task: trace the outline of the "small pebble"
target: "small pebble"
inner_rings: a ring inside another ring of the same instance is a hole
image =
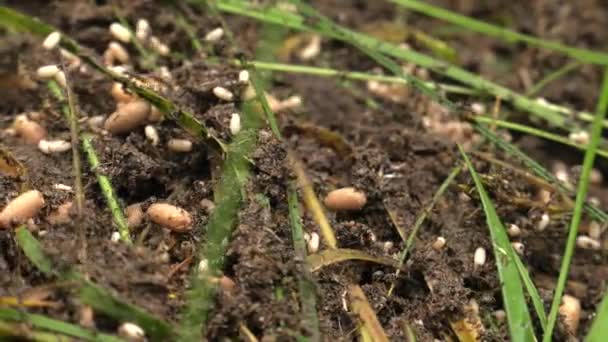
[[[200,201],[200,205],[204,212],[209,215],[212,213],[215,208],[215,206],[214,202],[208,199],[203,199]]]
[[[569,140],[579,145],[586,145],[588,144],[590,139],[589,134],[587,131],[581,131],[577,132],[573,132],[569,134]]]
[[[493,312],[494,318],[495,316],[496,321],[501,322],[501,323],[505,321],[506,317],[506,312],[503,310],[497,310]]]
[[[367,201],[365,193],[359,191],[352,187],[346,187],[331,191],[324,199],[325,206],[329,209],[334,211],[349,210],[361,210],[365,205]]]
[[[208,261],[207,259],[203,259],[199,262],[198,267],[198,271],[199,273],[203,273],[207,272],[208,268]]]
[[[59,183],[55,183],[57,184],[53,184],[53,188],[57,190],[69,192],[73,192],[73,187],[71,186]]]
[[[170,53],[170,47],[160,41],[158,37],[152,36],[150,39],[150,45],[152,49],[160,55],[163,56],[168,56]]]
[[[44,140],[44,139],[39,141],[38,146],[39,150],[45,154],[60,153],[68,151],[71,149],[71,144],[69,141],[61,140]]]
[[[136,203],[128,206],[125,209],[127,224],[130,229],[136,228],[140,226],[143,222],[144,214],[141,203]]]
[[[603,181],[603,176],[602,172],[595,168],[594,167],[591,171],[590,176],[590,182],[593,184],[601,184]]]
[[[117,60],[121,63],[125,64],[129,62],[130,57],[128,52],[127,51],[120,43],[116,42],[110,42],[108,46],[108,50],[112,57]]]
[[[167,145],[168,149],[174,152],[178,152],[183,153],[192,151],[192,149],[193,145],[191,141],[186,139],[170,139],[167,143]]]
[[[230,91],[223,87],[217,86],[213,88],[213,92],[215,96],[222,100],[227,101],[232,101],[234,98],[234,94]]]
[[[588,234],[591,239],[598,240],[600,239],[602,231],[601,226],[598,222],[594,221],[589,222],[588,230]]]
[[[61,39],[61,35],[59,32],[56,31],[51,33],[45,38],[42,45],[45,50],[51,50],[55,48],[59,43]]]
[[[476,102],[472,104],[471,105],[471,110],[474,114],[481,115],[485,114],[486,110],[485,105],[484,105],[480,103]]]
[[[241,121],[240,116],[238,113],[234,113],[231,115],[230,124],[230,131],[232,135],[235,135],[239,133],[241,129]]]
[[[111,24],[109,28],[110,32],[114,38],[124,43],[128,43],[131,39],[131,32],[125,27],[119,23],[116,22]]]
[[[71,221],[70,214],[71,208],[73,207],[73,203],[71,200],[60,205],[52,212],[47,216],[47,221],[53,225],[61,224],[65,224]]]
[[[223,34],[224,36],[224,32],[223,28],[219,27],[218,27],[209,32],[205,35],[204,40],[208,42],[213,42],[217,41],[222,38]]]

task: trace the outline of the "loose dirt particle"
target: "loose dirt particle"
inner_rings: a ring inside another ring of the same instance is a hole
[[[166,203],[154,203],[145,211],[152,221],[169,229],[176,232],[183,232],[192,229],[192,219],[189,213],[185,210],[179,207]]]
[[[210,215],[213,211],[215,209],[215,205],[214,202],[208,199],[203,199],[200,201],[200,205],[206,214]]]
[[[165,44],[160,41],[158,37],[152,36],[150,39],[150,47],[161,56],[168,56],[170,53],[170,48]]]
[[[116,231],[112,233],[110,240],[111,242],[116,243],[120,241],[120,233],[117,231]]]
[[[562,304],[559,309],[559,312],[562,317],[565,324],[568,330],[572,335],[576,335],[576,331],[578,330],[581,312],[581,305],[580,300],[575,297],[568,295],[564,295],[562,298]]]
[[[20,115],[15,118],[14,127],[17,134],[22,137],[27,144],[36,145],[43,139],[46,137],[47,133],[45,129],[41,125],[34,121],[28,119],[26,115]]]
[[[201,274],[207,272],[208,268],[208,261],[207,259],[203,259],[199,262],[198,267],[198,272]]]
[[[124,43],[128,43],[131,39],[131,32],[125,27],[119,23],[115,22],[110,25],[109,29],[112,36],[116,39]]]
[[[61,153],[71,150],[71,144],[69,141],[61,140],[43,140],[39,140],[38,147],[40,151],[46,154]]]
[[[51,50],[55,48],[59,43],[61,39],[61,35],[59,32],[56,31],[51,33],[45,38],[42,45],[45,50]]]
[[[365,205],[367,201],[366,196],[363,192],[359,191],[352,187],[343,188],[331,191],[324,199],[325,206],[329,209],[334,211],[349,210],[361,210]]]
[[[20,195],[9,202],[0,213],[0,228],[9,228],[14,224],[20,224],[31,218],[35,217],[42,208],[44,207],[45,203],[42,193],[36,190],[30,190]]]
[[[241,129],[241,121],[240,116],[238,113],[234,113],[231,115],[230,124],[230,131],[232,135],[235,135],[239,133]]]
[[[126,322],[120,325],[118,329],[118,335],[126,339],[130,342],[139,342],[144,341],[145,333],[143,329],[137,325],[133,323]]]
[[[136,100],[119,107],[115,112],[111,114],[109,118],[105,121],[104,126],[105,129],[114,134],[126,133],[144,124],[150,112],[150,106],[145,100]]]
[[[313,59],[319,55],[321,50],[321,35],[313,35],[310,40],[310,41],[298,54],[299,58],[304,61],[308,61]]]

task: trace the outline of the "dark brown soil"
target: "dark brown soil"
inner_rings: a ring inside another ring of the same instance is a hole
[[[369,92],[364,83],[343,84],[338,80],[291,74],[276,74],[269,92],[281,99],[294,94],[301,96],[303,105],[277,114],[286,139],[282,144],[266,129],[260,130],[257,149],[249,156],[254,166],[227,250],[224,274],[236,283],[235,291],[218,295],[208,323],[207,339],[237,338],[242,324],[264,341],[291,340],[306,332],[301,323],[297,281],[299,273],[293,247],[286,190],[293,177],[287,158],[288,149],[300,158],[319,198],[336,188],[353,186],[367,193],[367,204],[360,212],[327,213],[340,247],[360,250],[372,255],[397,257],[404,245],[395,224],[409,234],[415,221],[460,158],[454,141],[427,130],[423,120],[439,107],[411,89],[397,102]],[[86,165],[83,169],[85,208],[80,220],[73,211],[71,223],[52,225],[46,218],[60,205],[73,198],[73,193],[54,189],[54,184],[74,184],[71,152],[47,155],[17,137],[0,132],[1,148],[21,162],[28,173],[20,178],[0,171],[0,207],[27,188],[42,190],[47,203],[42,211],[28,226],[57,266],[75,268],[128,303],[132,303],[169,322],[177,323],[199,247],[206,239],[206,226],[211,210],[200,201],[214,201],[222,157],[214,147],[196,139],[190,153],[175,153],[165,146],[170,138],[193,138],[170,119],[156,125],[161,143],[154,147],[145,137],[143,127],[124,135],[95,134],[94,143],[103,167],[124,207],[141,202],[144,209],[160,199],[184,208],[193,216],[194,229],[185,233],[174,233],[144,218],[144,223],[131,231],[135,246],[109,241],[115,227],[93,172]],[[497,321],[492,314],[503,307],[488,228],[472,181],[465,171],[448,189],[421,228],[402,272],[396,277],[394,268],[356,260],[330,265],[313,274],[322,335],[326,341],[356,339],[357,318],[342,305],[347,285],[359,283],[391,340],[405,340],[404,322],[413,328],[420,342],[454,336],[449,324],[467,316],[465,308],[476,301],[484,326],[483,341],[503,341],[509,339],[505,323]],[[199,37],[219,25],[218,20],[185,5],[174,8],[148,1],[94,2],[9,2],[11,6],[53,24],[101,57],[111,37],[106,28],[116,19],[112,8],[115,4],[132,26],[138,18],[148,18],[154,33],[180,55],[157,60],[171,72],[171,79],[159,81],[164,95],[191,112],[221,139],[230,141],[229,114],[237,112],[240,104],[218,100],[211,91],[216,86],[224,86],[238,95],[245,90],[238,82],[238,69],[228,64],[212,63],[196,54],[183,30],[175,23],[177,14],[187,16]],[[457,50],[461,66],[520,92],[569,61],[565,57],[460,31],[415,14],[398,11],[386,1],[314,1],[317,8],[340,23],[360,30],[374,22],[405,20],[410,26],[441,38]],[[538,188],[520,175],[479,158],[473,158],[504,224],[517,223],[523,232],[518,240],[525,245],[524,261],[537,284],[548,309],[565,242],[569,214],[556,214],[543,233],[534,229],[546,206],[536,196]],[[456,11],[509,26],[516,30],[578,46],[601,50],[608,44],[608,7],[600,1],[563,2],[554,0],[525,2],[490,1],[480,3],[434,1]],[[3,81],[19,74],[18,87],[1,84],[0,130],[10,127],[16,114],[41,112],[40,122],[53,139],[71,139],[60,105],[42,82],[35,81],[37,67],[58,61],[58,53],[43,50],[40,39],[24,35],[0,35],[0,76]],[[608,279],[606,252],[577,249],[566,292],[581,299],[583,311],[579,336],[585,336]],[[56,282],[37,271],[20,251],[12,230],[0,230],[0,296],[15,296],[31,288]],[[579,109],[593,111],[602,75],[597,67],[583,66],[543,90],[538,96]],[[81,116],[109,115],[116,107],[109,92],[112,82],[94,71],[68,73]],[[321,54],[311,62],[300,61],[293,53],[290,62],[370,72],[376,65],[348,45],[323,40]],[[573,167],[583,160],[578,152],[534,138],[515,135],[512,141],[550,169],[559,150],[559,160]],[[30,310],[78,324],[82,305],[67,291],[57,290],[49,297],[60,306]],[[252,54],[260,27],[252,21],[226,16],[247,56]],[[323,127],[336,133],[353,148],[346,154],[303,127]],[[212,45],[209,54],[233,59],[237,50],[224,41]],[[98,314],[94,321],[99,330],[113,334],[118,323]],[[475,269],[472,254],[480,246],[488,251],[488,262]],[[590,191],[603,204],[608,202],[608,188],[598,183]],[[135,74],[157,80],[161,77],[135,60]],[[304,210],[304,231],[320,232],[311,215]],[[517,163],[489,147],[481,150],[520,168]],[[441,235],[448,243],[440,252],[430,246]],[[560,325],[555,340],[567,340],[566,332]],[[524,120],[525,113],[511,112],[512,116]],[[393,281],[396,286],[392,296],[386,295]],[[374,98],[378,106],[370,106],[365,98]],[[129,45],[132,58],[138,53]],[[417,47],[415,41],[401,41]]]

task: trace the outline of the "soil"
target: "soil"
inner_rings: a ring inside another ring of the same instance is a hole
[[[361,211],[327,213],[340,247],[360,250],[371,255],[397,257],[404,244],[397,227],[409,235],[414,223],[460,158],[454,140],[428,129],[424,119],[446,110],[411,89],[400,88],[398,98],[370,92],[364,83],[345,84],[339,80],[276,72],[268,92],[280,99],[299,94],[303,105],[277,114],[286,141],[280,143],[266,127],[260,131],[256,149],[250,157],[253,166],[238,219],[227,248],[224,275],[235,281],[235,290],[217,296],[206,331],[207,339],[238,338],[243,325],[262,341],[291,340],[307,331],[301,324],[298,291],[299,266],[294,251],[285,189],[294,178],[287,159],[287,150],[299,157],[320,199],[335,188],[353,186],[367,194],[367,203]],[[204,241],[222,158],[215,147],[193,138],[170,119],[156,125],[161,141],[155,147],[145,137],[143,127],[121,135],[95,133],[94,146],[102,163],[100,170],[109,177],[123,206],[140,203],[144,210],[153,202],[164,201],[185,208],[193,217],[193,230],[176,234],[146,219],[131,231],[135,246],[110,241],[115,227],[93,171],[83,166],[85,209],[80,219],[72,209],[70,222],[52,225],[47,218],[60,205],[73,199],[73,192],[57,190],[55,184],[73,185],[74,171],[70,152],[46,155],[7,132],[0,133],[2,154],[15,157],[28,172],[24,177],[0,172],[0,207],[25,189],[39,189],[47,204],[29,226],[57,267],[75,268],[124,301],[140,307],[168,322],[178,322],[198,250]],[[471,316],[470,308],[475,302],[484,326],[481,341],[508,341],[507,325],[493,316],[503,305],[489,233],[477,193],[468,172],[462,172],[438,202],[419,231],[402,272],[396,277],[394,268],[370,262],[350,261],[328,265],[313,274],[321,332],[326,341],[356,339],[357,317],[344,309],[343,300],[347,285],[359,283],[391,340],[405,340],[404,323],[411,325],[419,341],[455,339],[449,323]],[[230,142],[229,115],[239,110],[239,103],[219,100],[211,90],[220,85],[239,95],[246,89],[238,83],[239,69],[228,63],[213,63],[195,52],[185,32],[175,23],[178,14],[188,18],[199,38],[219,25],[218,19],[187,5],[174,8],[148,1],[8,2],[8,5],[56,26],[101,57],[112,38],[107,29],[115,20],[114,5],[132,26],[139,17],[148,19],[155,35],[181,55],[157,59],[172,75],[164,80],[158,70],[146,70],[140,59],[135,60],[133,73],[158,81],[162,94],[193,114],[219,138]],[[498,83],[522,92],[569,61],[563,56],[462,31],[422,16],[398,10],[387,1],[313,1],[317,8],[341,24],[360,30],[372,23],[398,20],[444,40],[457,51],[460,65]],[[534,229],[547,206],[537,199],[538,188],[525,177],[474,155],[473,159],[505,225],[516,223],[522,230],[523,258],[548,308],[564,248],[569,214],[555,214],[544,232]],[[581,47],[602,50],[608,47],[608,6],[600,1],[563,2],[553,0],[524,2],[433,1],[439,5],[527,33]],[[58,52],[43,50],[40,39],[26,35],[0,35],[0,75],[4,81],[19,74],[18,87],[1,85],[0,129],[8,129],[17,114],[37,112],[35,117],[53,139],[70,139],[69,127],[61,112],[61,105],[42,82],[36,81],[36,68],[59,60]],[[584,337],[602,295],[608,276],[606,252],[577,249],[566,292],[581,300],[583,311],[578,335]],[[37,271],[17,246],[13,230],[0,230],[0,296],[16,296],[29,289],[58,282]],[[602,77],[598,67],[584,66],[544,88],[538,96],[579,109],[593,111]],[[107,116],[116,109],[110,93],[112,82],[94,71],[76,68],[68,74],[81,117]],[[323,40],[320,56],[305,62],[292,52],[288,62],[376,73],[376,65],[349,45]],[[557,161],[574,168],[583,161],[580,153],[543,140],[514,134],[511,140],[550,170]],[[253,54],[261,26],[248,19],[225,16],[243,51],[238,51],[223,40],[213,44],[207,54],[223,58]],[[78,324],[82,306],[69,291],[57,290],[48,297],[59,305],[49,308],[27,309]],[[171,152],[165,143],[172,138],[194,139],[193,151],[186,153]],[[99,331],[114,333],[119,322],[97,313],[92,321]],[[349,146],[346,152],[305,126],[328,129]],[[608,188],[599,182],[590,191],[607,210]],[[517,162],[487,145],[479,150],[519,168]],[[485,265],[475,268],[472,255],[479,246],[489,251]],[[320,232],[311,214],[304,209],[304,230],[308,233]],[[555,334],[555,341],[566,341],[569,336],[561,323]],[[448,241],[439,252],[430,246],[441,235]],[[505,111],[526,122],[526,115],[503,106]],[[417,42],[408,37],[401,42],[418,48]],[[598,169],[605,173],[607,164],[599,159]],[[465,103],[472,99],[454,96],[450,99]],[[137,56],[137,50],[129,44],[130,56]],[[396,288],[390,297],[387,292],[393,282]],[[490,109],[495,101],[488,98],[485,104]],[[438,75],[426,76],[444,82]]]

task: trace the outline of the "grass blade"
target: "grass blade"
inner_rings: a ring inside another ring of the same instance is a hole
[[[172,102],[150,89],[142,85],[142,82],[119,74],[107,68],[98,62],[80,46],[77,42],[66,35],[62,33],[60,44],[63,48],[76,55],[96,70],[109,77],[115,81],[124,84],[127,88],[159,109],[165,116],[179,124],[184,129],[195,137],[201,137],[211,139],[223,150],[225,150],[225,144],[218,138],[209,132],[207,128],[190,113],[181,109]],[[0,26],[4,26],[10,30],[28,32],[43,36],[59,30],[36,19],[0,5]]]
[[[584,158],[582,171],[579,182],[573,216],[571,220],[566,245],[562,259],[562,263],[548,319],[547,328],[543,337],[543,342],[548,342],[551,340],[554,327],[556,323],[559,307],[566,283],[570,265],[573,256],[576,239],[583,212],[583,206],[586,199],[590,175],[594,162],[602,131],[602,122],[605,118],[608,107],[608,66],[604,74],[604,78],[597,110],[597,113],[592,126],[591,139]]]
[[[35,267],[46,275],[49,276],[54,274],[51,262],[44,254],[41,246],[37,239],[24,227],[22,226],[16,229],[16,239],[18,244],[23,251],[26,256]]]
[[[525,96],[532,97],[537,94],[545,87],[549,84],[560,78],[573,71],[581,66],[580,62],[574,61],[576,62],[571,62],[556,70],[551,73],[545,77],[529,89],[528,89]]]
[[[114,190],[108,177],[101,173],[99,169],[100,163],[91,141],[92,137],[88,134],[83,134],[81,137],[83,149],[85,152],[90,165],[91,170],[97,175],[98,182],[114,220],[115,224],[117,225],[121,240],[127,243],[131,243],[130,235],[127,221],[123,214],[124,212],[119,203],[114,193]]]
[[[274,7],[262,7],[240,0],[218,0],[216,4],[220,10],[235,14],[251,17],[264,22],[268,22],[285,26],[298,30],[315,32],[336,39],[343,40],[347,35],[349,41],[357,42],[359,46],[405,61],[410,62],[467,85],[479,91],[502,99],[511,103],[520,110],[531,113],[549,122],[550,124],[570,130],[574,128],[570,122],[570,117],[576,117],[586,121],[593,121],[593,115],[585,112],[575,112],[563,107],[537,101],[485,79],[475,74],[458,67],[424,54],[376,39],[368,35],[362,34],[334,24],[334,27],[340,27],[340,31],[331,30],[324,26],[320,27],[316,24],[316,19],[309,16],[303,16],[283,11]],[[608,121],[603,124],[608,127]]]
[[[306,256],[306,244],[304,240],[300,213],[298,206],[298,201],[297,192],[293,186],[288,189],[288,198],[289,212],[292,229],[292,235],[294,243],[294,251],[296,259],[300,267],[300,276],[298,282],[298,287],[301,300],[303,320],[303,325],[310,333],[310,339],[313,341],[321,341],[319,327],[319,322],[316,309],[316,305],[315,288],[312,276],[308,270],[308,266],[305,260]]]
[[[547,319],[545,311],[543,302],[539,292],[530,276],[528,271],[523,263],[517,254],[518,253],[514,253],[514,260],[518,270],[520,276],[528,294],[529,295],[536,313],[541,325],[543,332],[546,328]]]
[[[568,138],[533,127],[524,125],[518,123],[500,120],[485,116],[476,116],[472,119],[477,122],[486,124],[493,125],[528,134],[556,142],[576,148],[583,151],[586,151],[586,146],[577,144]],[[605,158],[608,158],[608,151],[598,149],[597,154]]]
[[[603,299],[597,310],[597,315],[592,324],[588,334],[585,339],[585,341],[590,342],[602,342],[608,340],[608,331],[606,328],[608,325],[608,295],[604,295]]]
[[[38,314],[33,314],[10,308],[0,308],[0,319],[9,321],[13,321],[28,324],[36,328],[41,329],[89,341],[102,342],[125,342],[122,339],[109,335],[86,329],[76,325],[57,320]],[[48,341],[58,341],[58,339],[51,339]]]
[[[390,2],[441,20],[460,26],[487,36],[498,38],[507,42],[514,43],[523,42],[527,44],[562,53],[583,62],[588,63],[604,65],[608,64],[608,54],[584,49],[566,46],[557,42],[549,41],[510,30],[459,14],[417,0],[389,0]]]
[[[462,155],[478,190],[486,217],[487,224],[490,231],[499,278],[502,285],[503,304],[507,315],[510,336],[512,341],[534,341],[535,339],[530,315],[527,306],[518,269],[514,262],[516,256],[505,230],[487,193],[484,188],[482,183],[468,157],[460,145],[459,147]]]
[[[361,320],[364,327],[369,335],[371,341],[378,342],[387,342],[389,341],[374,311],[360,286],[356,285],[348,285],[348,293],[350,301],[350,304],[354,313],[358,315]]]
[[[566,188],[560,183],[554,175],[537,162],[524,153],[515,146],[503,140],[483,125],[475,124],[476,131],[482,134],[486,138],[507,153],[518,159],[535,174],[551,184],[559,191],[563,194],[571,195],[573,193]],[[584,208],[588,214],[596,220],[603,222],[608,221],[608,214],[599,209],[591,204],[585,203]]]
[[[171,339],[173,335],[171,326],[167,323],[132,305],[120,301],[101,288],[88,281],[83,280],[78,292],[79,298],[83,303],[92,307],[96,310],[101,312],[122,322],[133,322],[142,327],[151,341],[166,341]]]

